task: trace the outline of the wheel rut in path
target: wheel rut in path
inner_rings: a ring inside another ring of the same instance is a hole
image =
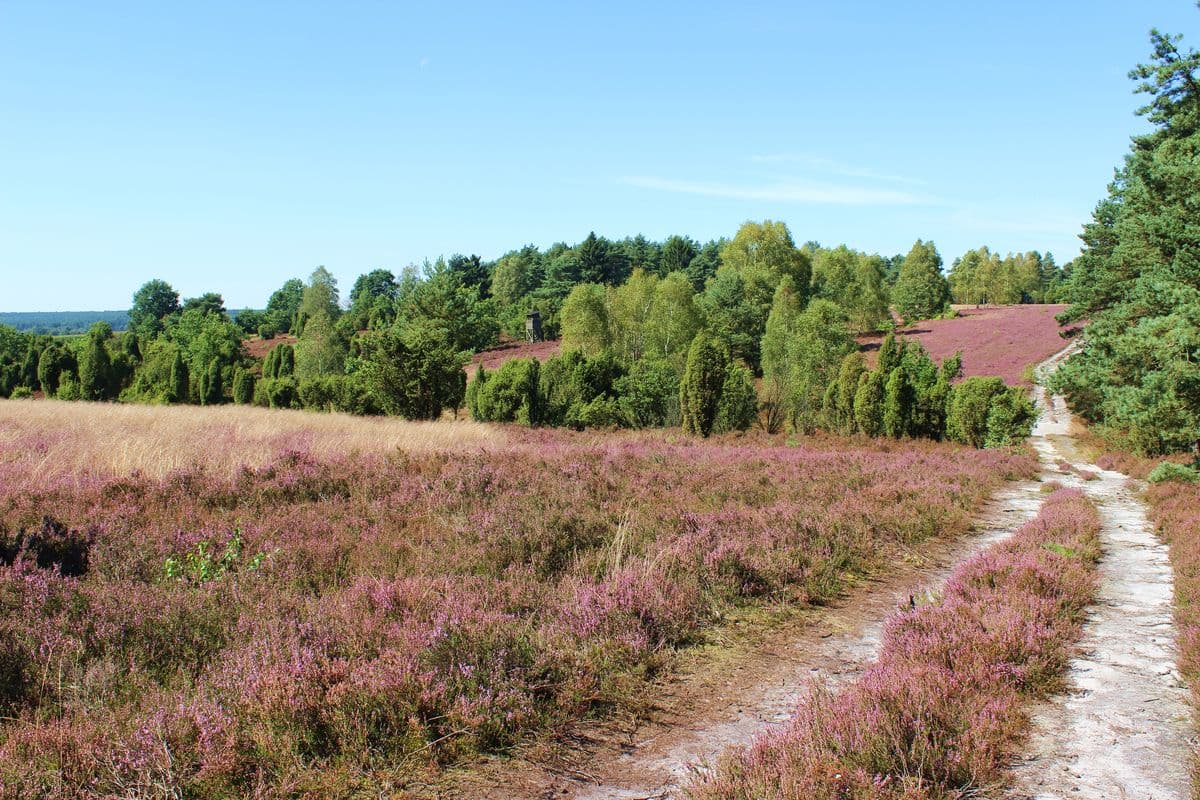
[[[1061,397],[1053,397],[1048,405],[1059,424],[1053,433],[1034,442],[1044,460],[1066,460],[1077,469],[1097,474],[1097,479],[1062,478],[1064,484],[1080,487],[1097,504],[1102,518],[1100,580],[1097,602],[1090,608],[1077,656],[1069,665],[1067,692],[1038,707],[1033,716],[1033,729],[1023,760],[1013,767],[1010,798],[1056,798],[1154,800],[1183,800],[1190,797],[1191,727],[1186,691],[1177,670],[1177,653],[1172,615],[1173,578],[1166,545],[1158,540],[1128,477],[1120,473],[1101,469],[1080,459],[1069,432],[1070,416]]]

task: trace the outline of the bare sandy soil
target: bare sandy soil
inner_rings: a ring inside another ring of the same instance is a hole
[[[1062,482],[1082,488],[1099,507],[1103,521],[1099,596],[1085,626],[1078,657],[1069,665],[1068,691],[1035,710],[1033,730],[1024,759],[1013,768],[1012,798],[1124,798],[1144,800],[1184,799],[1190,796],[1190,716],[1185,689],[1177,670],[1177,652],[1172,617],[1172,575],[1166,545],[1158,540],[1135,493],[1136,484],[1118,472],[1103,470],[1082,460],[1070,434],[1070,416],[1061,397],[1049,402],[1052,432],[1035,443],[1044,460],[1066,459],[1076,470],[1098,476],[1090,481],[1073,474]]]

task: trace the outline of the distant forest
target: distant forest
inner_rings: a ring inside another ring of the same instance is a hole
[[[86,333],[95,322],[105,322],[113,331],[124,331],[128,326],[128,310],[110,310],[103,311],[8,312],[0,312],[0,324],[10,326],[19,331],[40,335],[69,335]]]

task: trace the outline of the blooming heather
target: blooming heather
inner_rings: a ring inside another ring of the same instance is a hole
[[[40,460],[65,444],[43,431],[8,427],[0,467],[0,544],[49,529],[59,541],[87,548],[85,566],[70,574],[18,547],[0,573],[0,797],[186,796],[199,798],[376,795],[394,790],[428,769],[478,752],[503,750],[522,738],[625,703],[657,672],[670,667],[670,652],[702,637],[726,605],[776,601],[821,602],[840,592],[846,575],[884,568],[901,545],[967,528],[970,511],[1004,479],[1033,474],[1029,456],[945,445],[817,439],[803,448],[751,437],[675,443],[664,433],[593,437],[561,431],[512,430],[483,450],[461,446],[338,457],[313,454],[297,435],[292,452],[235,472],[205,450],[229,439],[215,432],[174,445],[194,452],[193,465],[163,475],[57,468]],[[195,574],[165,569],[192,553],[237,553],[219,570]]]
[[[887,623],[878,659],[855,684],[837,693],[818,687],[801,703],[789,727],[759,739],[751,749],[731,756],[714,775],[698,782],[691,795],[698,800],[743,799],[833,800],[843,798],[953,798],[994,780],[1003,761],[1025,726],[1025,702],[1059,685],[1084,610],[1095,591],[1094,565],[1099,555],[1099,516],[1078,490],[1060,490],[1049,496],[1039,515],[1008,540],[959,566],[949,579],[938,602],[898,613]]]

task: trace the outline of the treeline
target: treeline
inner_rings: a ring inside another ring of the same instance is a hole
[[[265,311],[255,314],[240,313],[235,321],[225,309],[221,295],[210,293],[183,301],[168,283],[152,279],[135,293],[127,330],[116,335],[106,323],[95,323],[85,337],[74,339],[34,336],[0,326],[0,388],[4,395],[27,396],[36,388],[58,399],[214,405],[232,401],[284,408],[296,407],[432,419],[461,404],[465,390],[464,367],[471,353],[495,340],[497,330],[477,287],[468,287],[441,261],[404,286],[382,271],[363,276],[355,283],[348,310],[343,310],[336,281],[324,267],[314,271],[307,283],[292,279],[272,295]],[[250,328],[277,324],[280,332],[292,332],[297,340],[272,349],[264,359],[251,358],[243,345]],[[387,298],[386,323],[366,332],[357,328],[370,309],[382,309],[379,298]]]
[[[820,430],[877,437],[946,439],[981,448],[1007,446],[1025,439],[1037,414],[1024,392],[994,377],[972,377],[956,383],[962,365],[958,355],[937,365],[919,344],[886,335],[874,370],[869,368],[862,353],[835,328],[811,328],[794,348],[798,356],[757,388],[750,368],[732,356],[722,342],[704,331],[697,333],[687,350],[681,375],[668,361],[653,357],[623,361],[610,349],[591,356],[576,348],[540,363],[534,358],[512,359],[490,373],[480,366],[467,390],[467,406],[474,420],[576,428],[681,426],[686,432],[703,436],[747,429],[756,423],[772,434],[786,427],[799,434]],[[809,318],[811,325],[830,310],[818,308]]]
[[[1150,100],[1139,112],[1154,124],[1153,132],[1134,138],[1130,153],[1081,236],[1085,244],[1066,287],[1072,307],[1060,318],[1064,321],[1087,320],[1081,351],[1059,368],[1053,386],[1066,395],[1076,411],[1144,456],[1192,450],[1200,460],[1200,231],[1196,209],[1200,164],[1194,155],[1200,148],[1200,53],[1178,49],[1179,38],[1152,32],[1153,60],[1130,73]]]
[[[948,276],[953,302],[961,304],[991,304],[1008,305],[1022,303],[1059,303],[1065,298],[1065,283],[1070,274],[1070,264],[1065,268],[1059,268],[1051,254],[1042,255],[1036,251],[1001,256],[985,247],[968,252],[953,262]]]
[[[907,322],[950,314],[951,287],[934,244],[918,240],[904,257],[887,258],[842,247],[797,246],[785,224],[769,220],[744,223],[733,238],[701,245],[680,236],[656,244],[640,237],[613,242],[592,234],[576,247],[522,248],[488,264],[476,256],[457,255],[395,274],[379,269],[359,277],[344,304],[335,279],[322,266],[305,281],[292,278],[271,295],[264,309],[227,313],[220,295],[212,293],[184,300],[163,280],[151,280],[134,293],[127,331],[117,334],[101,323],[76,342],[12,332],[0,340],[0,391],[74,399],[207,404],[228,402],[433,419],[466,403],[477,419],[579,427],[680,425],[698,434],[743,429],[762,416],[767,429],[807,432],[820,427],[943,438],[945,423],[900,419],[890,426],[861,424],[848,412],[855,398],[846,394],[841,411],[827,396],[843,359],[856,350],[855,333],[892,329],[895,313]],[[472,354],[497,342],[503,333],[523,334],[526,312],[539,310],[546,333],[563,338],[563,355],[542,365],[527,361],[478,375],[468,398],[464,367]],[[905,367],[896,398],[933,391],[933,369]],[[254,332],[263,339],[289,336],[262,359],[250,358],[242,340]],[[944,418],[949,389],[921,401],[922,415]],[[896,367],[889,366],[878,378],[885,390]]]

